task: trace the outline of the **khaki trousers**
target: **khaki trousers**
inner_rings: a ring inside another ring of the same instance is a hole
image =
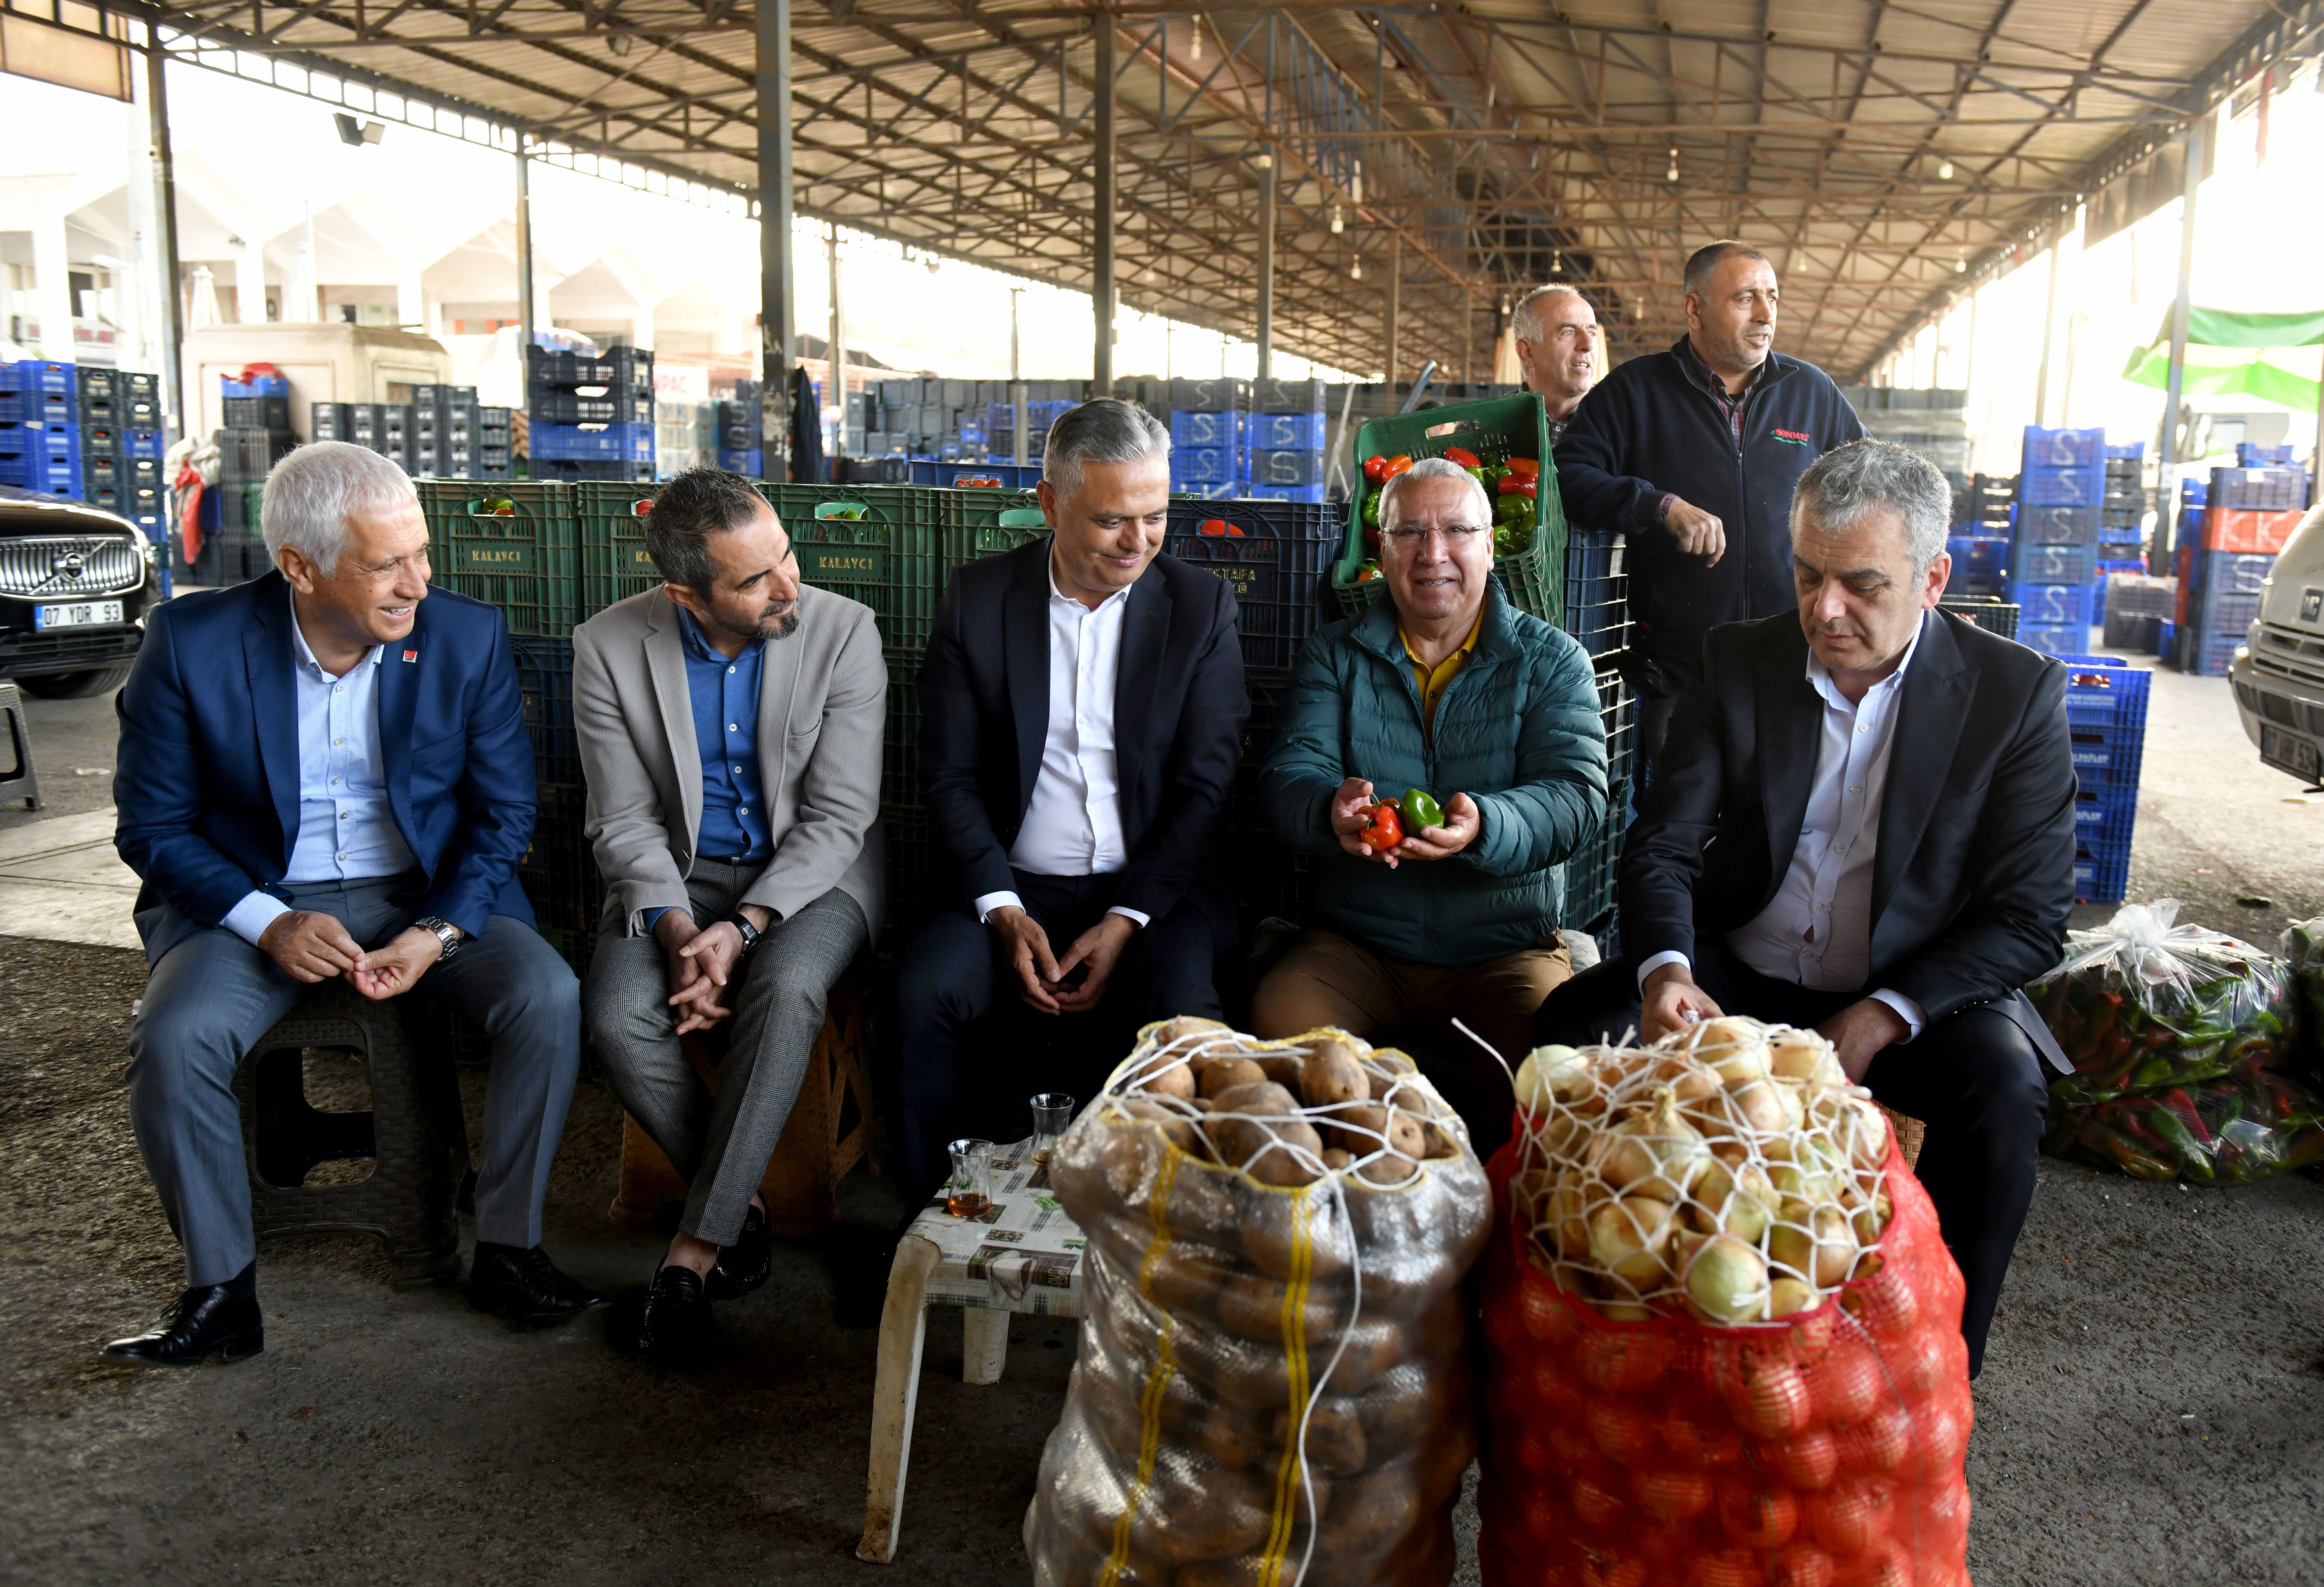
[[[1513,1069],[1531,1048],[1534,1015],[1552,991],[1572,976],[1569,951],[1557,938],[1477,965],[1446,966],[1390,959],[1332,931],[1311,929],[1269,970],[1252,996],[1251,1020],[1255,1035],[1281,1038],[1329,1024],[1382,1044],[1403,1043],[1465,1121],[1480,1158],[1488,1156],[1509,1135],[1514,1097],[1507,1072],[1450,1024],[1456,1018],[1491,1045]]]

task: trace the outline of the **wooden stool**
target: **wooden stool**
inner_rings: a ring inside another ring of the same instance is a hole
[[[1883,1104],[1881,1110],[1890,1121],[1896,1137],[1899,1150],[1909,1168],[1916,1168],[1924,1140],[1926,1127],[1923,1121],[1897,1112]]]
[[[825,1021],[811,1052],[807,1075],[761,1185],[772,1233],[786,1238],[807,1238],[836,1220],[835,1186],[858,1163],[868,1160],[876,1173],[884,1167],[864,1040],[861,987],[853,970],[830,989]],[[632,1118],[624,1116],[619,1187],[608,1213],[615,1222],[634,1229],[652,1225],[669,1203],[684,1203],[688,1189],[667,1158]],[[718,1083],[726,1034],[724,1029],[688,1034],[682,1041],[688,1061],[715,1094]]]
[[[42,804],[35,771],[28,724],[20,691],[13,681],[0,680],[0,717],[5,719],[12,752],[12,770],[0,774],[0,803],[12,803],[20,798],[25,801],[29,809],[38,811]]]

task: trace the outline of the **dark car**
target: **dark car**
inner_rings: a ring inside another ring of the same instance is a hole
[[[147,613],[161,599],[157,550],[152,542],[130,521],[87,503],[12,487],[0,487],[0,678],[13,678],[27,694],[51,698],[87,697],[110,692],[124,679],[143,639]]]

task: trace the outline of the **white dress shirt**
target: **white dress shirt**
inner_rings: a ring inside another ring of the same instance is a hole
[[[1728,945],[1740,961],[1763,975],[1821,991],[1855,991],[1868,977],[1874,871],[1880,817],[1903,685],[1919,642],[1917,630],[1896,669],[1852,704],[1838,687],[1828,668],[1810,650],[1805,676],[1824,703],[1816,765],[1802,829],[1782,883],[1759,916],[1728,934]],[[1908,1041],[1923,1029],[1924,1013],[1914,1001],[1891,989],[1872,992],[1908,1023]],[[1650,956],[1637,971],[1639,983],[1666,963],[1688,964],[1685,955],[1668,951]]]
[[[385,648],[377,644],[344,676],[334,678],[322,669],[299,625],[294,604],[290,617],[294,646],[294,703],[300,758],[298,826],[283,881],[289,884],[391,878],[418,866],[396,824],[390,801],[378,720],[378,676]],[[253,890],[226,914],[222,924],[253,944],[289,906],[264,891]]]
[[[1022,825],[1009,856],[1012,868],[1040,876],[1086,876],[1119,872],[1128,863],[1120,812],[1113,720],[1124,614],[1131,590],[1124,587],[1093,609],[1058,589],[1052,564],[1048,571],[1048,711],[1043,756]],[[1023,905],[1014,890],[979,895],[973,907],[981,922],[996,908]],[[1111,910],[1144,927],[1150,918],[1140,911],[1118,906]]]

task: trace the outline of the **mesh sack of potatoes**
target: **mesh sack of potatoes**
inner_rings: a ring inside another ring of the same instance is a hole
[[[1056,1196],[1085,1233],[1084,1325],[1065,1410],[1047,1444],[1024,1534],[1038,1582],[1063,1587],[1323,1582],[1441,1584],[1452,1572],[1452,1507],[1474,1447],[1474,1407],[1461,1283],[1486,1244],[1491,1217],[1487,1179],[1460,1121],[1406,1056],[1329,1029],[1267,1042],[1206,1020],[1183,1017],[1145,1028],[1133,1052],[1059,1142],[1049,1168]]]
[[[1840,1072],[1830,1045],[1815,1032],[1722,1018],[1645,1047],[1539,1048],[1517,1071],[1518,1130],[1490,1167],[1495,1196],[1507,1215],[1485,1260],[1489,1434],[1480,1499],[1480,1562],[1488,1586],[1669,1582],[1942,1587],[1967,1582],[1965,1452],[1973,1420],[1960,1327],[1964,1289],[1925,1193],[1898,1154],[1885,1114]]]

